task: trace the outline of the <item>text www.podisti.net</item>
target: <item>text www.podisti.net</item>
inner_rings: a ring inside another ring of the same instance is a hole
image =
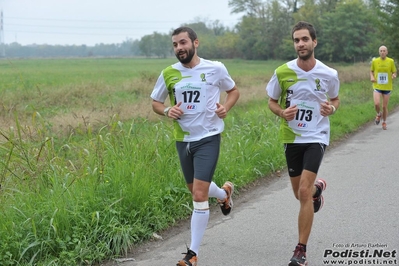
[[[326,265],[398,265],[397,250],[371,249],[357,250],[347,249],[338,251],[330,249],[325,249],[323,256],[323,264]]]

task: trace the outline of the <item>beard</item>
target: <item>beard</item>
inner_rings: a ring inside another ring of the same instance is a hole
[[[298,50],[297,53],[298,57],[303,60],[307,60],[311,58],[313,53],[313,50],[307,50],[307,53],[305,54],[300,54],[300,53]]]
[[[185,53],[179,53],[181,52],[175,53],[175,55],[179,61],[183,64],[187,64],[190,63],[195,54],[195,48],[193,44],[192,48],[187,51],[185,51]],[[185,55],[186,54],[186,57],[181,57]]]

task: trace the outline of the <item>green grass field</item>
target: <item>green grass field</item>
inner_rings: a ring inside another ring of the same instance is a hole
[[[171,133],[172,123],[164,117],[153,115],[149,96],[160,71],[176,60],[172,59],[103,59],[0,60],[1,85],[0,144],[1,161],[0,166],[0,265],[91,265],[126,254],[131,248],[182,219],[189,218],[191,211],[191,197],[185,186]],[[284,62],[223,60],[241,91],[241,98],[225,120],[226,124],[218,167],[213,180],[220,185],[227,178],[234,182],[238,191],[260,178],[270,178],[272,173],[285,167],[282,147],[277,138],[278,120],[268,109],[265,87],[275,68]],[[372,92],[367,63],[353,66],[334,66],[339,70],[341,82],[341,106],[335,115],[331,117],[333,144],[373,120],[375,114],[372,101]],[[393,92],[389,106],[391,110],[399,105],[399,94]],[[395,90],[399,87],[396,79]]]

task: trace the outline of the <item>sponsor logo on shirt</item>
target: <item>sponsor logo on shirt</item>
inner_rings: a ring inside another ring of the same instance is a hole
[[[186,109],[189,110],[193,110],[197,109],[197,105],[186,105]]]
[[[320,83],[320,79],[317,78],[315,81],[316,85],[316,91],[320,91],[321,87]]]
[[[298,129],[299,128],[307,128],[308,126],[308,124],[307,123],[299,122],[297,124]]]

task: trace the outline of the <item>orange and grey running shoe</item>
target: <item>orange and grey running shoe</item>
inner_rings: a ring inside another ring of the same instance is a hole
[[[224,185],[222,187],[226,192],[227,197],[223,200],[219,200],[218,198],[218,202],[221,208],[221,210],[224,215],[228,215],[231,211],[233,207],[233,203],[232,196],[234,192],[234,186],[232,182],[226,181]]]
[[[305,252],[303,247],[299,245],[297,245],[295,249],[294,254],[289,263],[288,266],[304,266],[308,265],[307,261],[306,260],[306,252]]]
[[[314,213],[318,212],[323,206],[324,204],[324,199],[322,195],[322,193],[326,188],[327,185],[325,180],[321,179],[317,179],[315,183],[316,188],[318,189],[319,193],[318,197],[314,197],[313,200],[314,209]]]
[[[188,248],[187,247],[187,252],[181,254],[185,254],[185,257],[176,264],[178,266],[197,266],[197,257],[196,253]]]
[[[381,117],[381,113],[380,113],[376,116],[375,120],[375,124],[378,125],[379,125]]]
[[[383,130],[387,130],[387,126],[386,122],[383,122],[382,124],[382,128]]]

